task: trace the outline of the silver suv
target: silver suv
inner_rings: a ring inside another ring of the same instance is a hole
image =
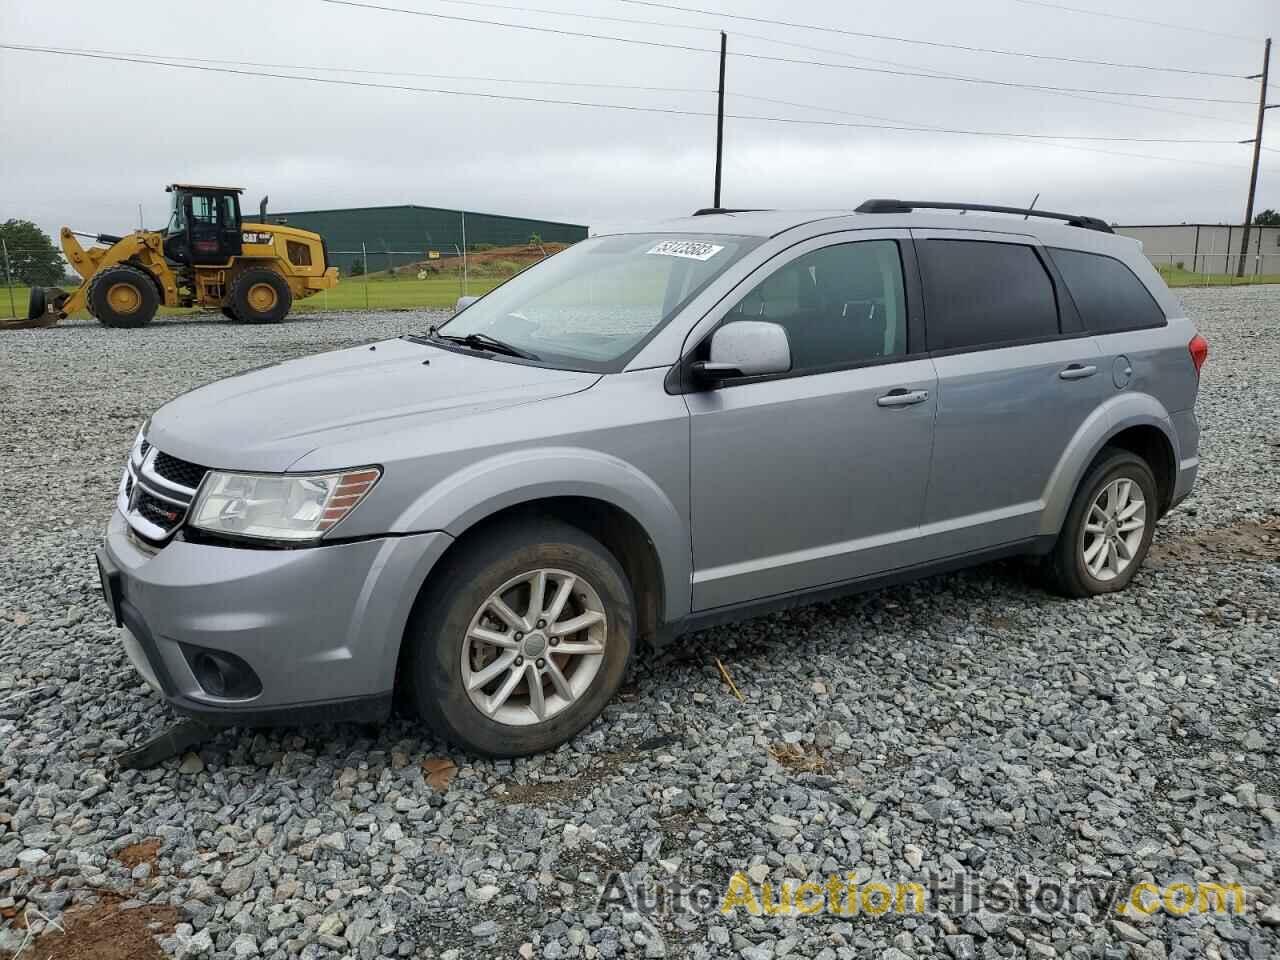
[[[662,645],[691,630],[777,608],[1017,554],[1037,555],[1054,587],[1076,598],[1123,589],[1144,560],[1157,520],[1189,493],[1198,467],[1194,406],[1207,346],[1139,249],[1094,218],[968,205],[876,200],[849,212],[708,211],[638,231],[595,236],[527,270],[429,331],[249,371],[182,395],[157,411],[136,437],[99,559],[105,592],[134,665],[179,711],[212,722],[253,724],[384,718],[396,696],[444,736],[475,753],[517,756],[557,746],[591,722],[615,694],[637,644]]]

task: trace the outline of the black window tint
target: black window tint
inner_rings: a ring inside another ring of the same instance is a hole
[[[1164,314],[1145,286],[1125,264],[1111,257],[1078,251],[1054,248],[1050,253],[1080,314],[1086,330],[1107,333],[1163,325],[1166,321]]]
[[[869,361],[906,354],[906,309],[902,268],[897,242],[889,240],[856,242],[826,247],[798,257],[763,280],[734,307],[725,320],[767,320],[785,327],[791,345],[793,373]]]
[[[1059,333],[1057,304],[1052,281],[1035,251],[1027,245],[963,240],[927,240],[917,245],[926,292],[928,344],[931,351],[975,347],[1054,336]]]

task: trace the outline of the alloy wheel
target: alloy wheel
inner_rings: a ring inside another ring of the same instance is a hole
[[[1106,484],[1098,494],[1087,514],[1081,540],[1082,559],[1087,572],[1098,581],[1107,582],[1123,574],[1133,562],[1140,549],[1146,526],[1146,504],[1141,487],[1134,479],[1119,477]]]
[[[485,716],[499,723],[516,726],[542,723],[558,714],[582,697],[590,688],[603,663],[608,626],[606,613],[598,591],[582,577],[561,569],[542,569],[520,574],[493,591],[472,618],[462,648],[462,682],[472,704]]]

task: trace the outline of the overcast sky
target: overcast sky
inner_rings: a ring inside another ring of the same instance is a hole
[[[248,209],[265,192],[276,210],[413,203],[572,221],[598,227],[684,214],[712,201],[714,118],[514,102],[256,77],[0,50],[0,218],[31,218],[52,232],[63,223],[94,232],[135,227],[141,202],[149,227],[165,220],[165,184],[177,180],[243,185]],[[1256,82],[1014,58],[868,39],[610,0],[529,0],[563,15],[506,10],[515,0],[366,0],[381,5],[713,49],[726,29],[730,51],[892,70],[955,74],[1021,83],[1246,101],[1238,104],[1096,96],[1089,100],[1046,92],[729,56],[726,113],[1076,136],[1233,140],[1251,138],[1256,115]],[[582,38],[344,6],[321,0],[226,0],[216,5],[134,0],[0,1],[0,41],[160,56],[294,65],[310,76],[714,113],[716,53]],[[1088,150],[974,136],[770,123],[733,118],[726,121],[723,202],[727,206],[848,207],[870,196],[911,196],[1023,205],[1040,192],[1040,207],[1097,215],[1120,223],[1239,221],[1243,213],[1251,146],[1077,142]],[[1256,39],[1247,40],[1079,14],[1024,0],[909,0],[876,4],[809,0],[668,0],[672,4],[919,39],[1243,75],[1260,71],[1263,36],[1280,32],[1280,1],[1259,0],[1061,0],[1064,4]],[[1280,114],[1273,110],[1259,185],[1258,207],[1280,207]],[[549,85],[547,81],[690,88],[682,92]],[[587,19],[585,14],[682,25],[654,25]],[[463,75],[531,82],[518,83],[449,79]]]

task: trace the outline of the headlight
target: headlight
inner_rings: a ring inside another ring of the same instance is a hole
[[[366,467],[337,473],[305,475],[283,475],[247,474],[210,471],[204,479],[191,512],[190,524],[200,529],[228,535],[275,540],[302,541],[318,539],[345,517],[372,488],[381,475],[378,468]]]

